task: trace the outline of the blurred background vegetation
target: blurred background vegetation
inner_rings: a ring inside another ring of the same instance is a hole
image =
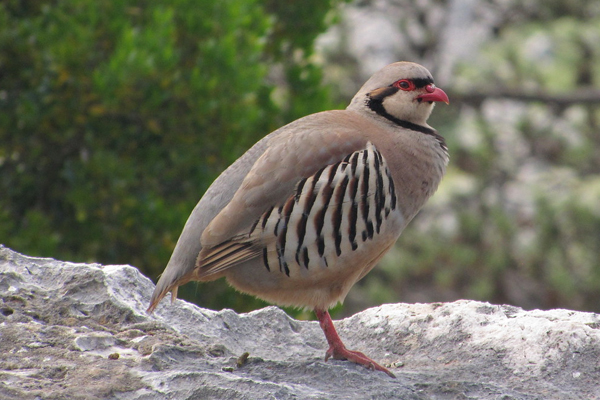
[[[404,233],[393,251],[352,290],[338,317],[384,302],[433,302],[467,298],[534,308],[567,308],[600,312],[600,2],[467,0],[388,0],[283,2],[275,0],[234,0],[120,1],[70,0],[45,2],[8,0],[0,3],[0,242],[22,253],[72,261],[132,264],[154,280],[162,271],[191,210],[217,174],[266,133],[301,116],[326,109],[343,108],[368,75],[390,62],[407,59],[426,65],[450,96],[451,107],[437,107],[430,122],[448,140],[452,163],[439,191]],[[247,311],[265,304],[234,292],[223,282],[186,286],[180,292],[183,297],[207,308]]]

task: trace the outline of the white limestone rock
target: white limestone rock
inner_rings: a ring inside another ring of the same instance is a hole
[[[0,245],[0,399],[13,399],[293,399],[600,399],[600,315],[566,310],[526,311],[515,307],[470,301],[429,304],[391,304],[373,308],[336,323],[339,333],[349,348],[362,351],[383,364],[390,365],[398,379],[343,361],[322,361],[327,345],[317,322],[293,320],[275,306],[245,314],[237,314],[230,310],[215,312],[178,300],[172,305],[165,300],[151,317],[145,312],[153,287],[153,283],[132,266],[118,265],[79,264],[24,256]],[[250,354],[246,363],[238,367],[237,360],[245,351]]]

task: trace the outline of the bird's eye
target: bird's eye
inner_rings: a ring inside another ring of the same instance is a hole
[[[406,91],[410,91],[415,89],[415,86],[413,82],[407,79],[403,79],[398,81],[397,81],[392,85],[395,87],[401,90]]]

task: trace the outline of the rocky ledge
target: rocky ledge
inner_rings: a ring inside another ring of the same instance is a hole
[[[178,300],[172,305],[165,300],[151,317],[144,312],[154,285],[134,267],[122,265],[81,264],[24,256],[0,245],[0,399],[392,399],[600,399],[600,315],[566,310],[526,311],[510,306],[468,301],[427,304],[390,304],[370,309],[335,323],[349,348],[363,351],[392,369],[397,379],[344,361],[322,361],[327,344],[317,322],[294,320],[274,306],[246,314],[237,314],[230,310],[215,312]]]

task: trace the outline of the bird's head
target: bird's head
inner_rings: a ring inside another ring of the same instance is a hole
[[[408,62],[399,62],[388,65],[376,73],[366,82],[353,99],[348,109],[361,110],[376,113],[393,121],[394,119],[420,125],[427,126],[426,122],[432,111],[435,102],[442,102],[449,103],[448,95],[441,89],[436,87],[429,71],[421,65]]]

